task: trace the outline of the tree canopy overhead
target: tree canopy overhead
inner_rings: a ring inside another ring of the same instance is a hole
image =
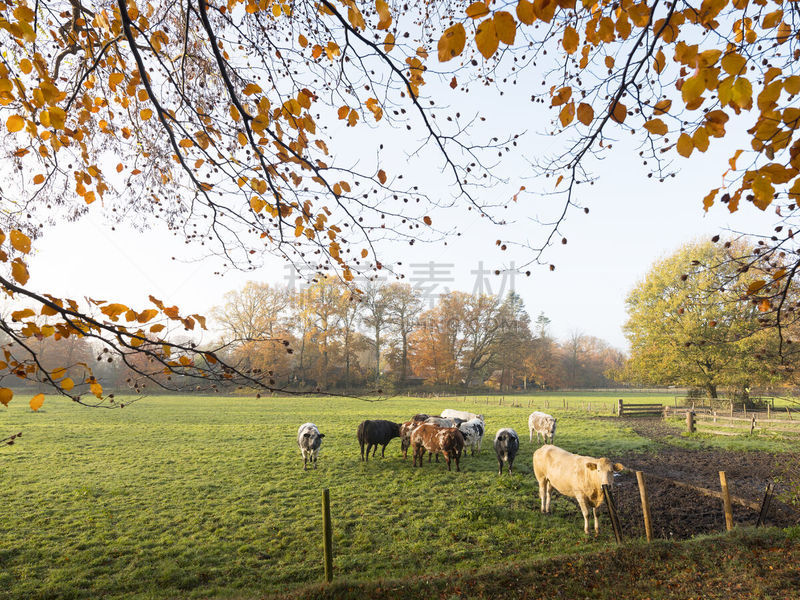
[[[642,163],[662,180],[674,172],[677,157],[697,158],[738,119],[747,129],[748,146],[731,148],[730,166],[717,190],[698,190],[698,201],[708,209],[718,200],[735,212],[744,199],[763,210],[775,204],[788,224],[769,241],[770,247],[792,252],[800,174],[798,42],[795,5],[781,2],[704,0],[699,7],[677,0],[465,2],[323,0],[316,2],[249,0],[166,2],[37,1],[0,2],[0,120],[4,269],[0,284],[10,296],[27,299],[34,306],[3,318],[1,327],[19,346],[32,337],[92,336],[119,357],[147,350],[154,366],[142,376],[172,369],[199,369],[200,381],[224,375],[270,386],[233,366],[211,367],[215,352],[170,344],[164,337],[166,323],[189,329],[204,322],[154,298],[152,308],[137,310],[116,302],[97,301],[87,306],[28,288],[27,256],[43,228],[57,218],[73,218],[91,210],[146,224],[156,220],[242,269],[255,267],[262,252],[269,251],[352,280],[355,271],[373,273],[383,266],[375,244],[385,238],[409,242],[438,236],[450,226],[432,222],[431,213],[442,204],[476,211],[502,226],[500,208],[531,189],[496,198],[494,163],[517,151],[531,159],[534,174],[552,178],[547,191],[562,194],[561,208],[538,241],[500,235],[495,244],[502,250],[519,245],[529,251],[528,263],[547,262],[543,252],[560,234],[568,209],[589,203],[576,186],[591,180],[595,158],[609,151],[622,131],[638,135]],[[553,133],[563,133],[563,149],[545,157],[513,130],[473,135],[492,108],[461,114],[450,108],[451,97],[485,88],[519,94],[549,108]],[[441,200],[420,189],[402,168],[385,160],[388,131],[409,133],[391,141],[409,155],[424,156],[446,181],[452,197]],[[34,358],[11,353],[5,355],[4,372],[23,377],[41,376],[66,393],[71,392]],[[774,280],[790,283],[799,263],[787,258]],[[83,386],[102,398],[102,390],[87,365]],[[352,152],[354,143],[366,146],[368,156]]]

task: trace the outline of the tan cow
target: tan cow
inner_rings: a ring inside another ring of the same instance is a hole
[[[575,498],[578,502],[585,521],[584,532],[589,533],[588,510],[590,506],[593,512],[595,532],[599,532],[599,527],[596,510],[604,501],[602,484],[613,485],[613,473],[625,469],[622,464],[612,462],[606,458],[595,458],[573,454],[550,444],[538,448],[533,455],[533,469],[538,482],[541,501],[541,512],[550,513],[551,488],[555,488],[561,494]]]

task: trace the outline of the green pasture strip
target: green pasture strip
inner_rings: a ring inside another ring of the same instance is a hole
[[[437,575],[372,581],[340,580],[329,586],[316,585],[284,594],[279,597],[297,600],[305,599],[358,600],[369,598],[375,600],[449,598],[525,598],[533,600],[556,598],[615,600],[623,598],[646,598],[653,600],[756,598],[760,600],[788,600],[797,597],[800,581],[797,565],[800,560],[800,545],[795,532],[751,530],[678,542],[662,540],[647,544],[640,541],[587,553],[526,561],[512,561],[471,572],[445,571]]]
[[[471,569],[548,556],[596,551],[614,544],[605,516],[600,538],[585,538],[577,505],[561,496],[554,501],[554,516],[539,514],[527,427],[528,407],[488,406],[475,397],[459,403],[449,398],[394,398],[375,402],[343,398],[241,398],[168,396],[145,399],[120,410],[88,409],[51,396],[35,414],[20,395],[0,411],[0,433],[24,433],[13,446],[0,448],[0,599],[37,598],[188,598],[233,597],[279,591],[322,580],[321,489],[330,488],[334,534],[334,567],[337,577],[375,578]],[[363,418],[407,419],[416,412],[438,413],[446,407],[484,413],[487,429],[481,455],[464,457],[460,474],[434,462],[415,469],[400,457],[398,440],[391,441],[384,458],[360,463],[355,429]],[[554,408],[549,411],[559,419],[556,442],[571,451],[599,456],[648,449],[652,444],[610,417]],[[499,427],[516,428],[522,444],[513,475],[499,477],[491,440]],[[314,421],[325,435],[317,470],[304,472],[295,437],[299,424]]]
[[[667,392],[605,391],[577,392],[547,392],[506,395],[498,393],[492,395],[480,394],[471,396],[457,395],[449,397],[440,397],[441,401],[450,401],[453,408],[458,408],[463,403],[478,407],[485,406],[509,406],[516,405],[531,412],[535,410],[548,412],[554,415],[570,411],[585,412],[610,416],[615,412],[619,398],[629,404],[642,404],[659,403],[673,406],[675,395]]]

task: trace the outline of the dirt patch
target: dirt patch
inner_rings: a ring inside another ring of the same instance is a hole
[[[615,497],[623,532],[631,536],[644,536],[644,529],[639,490],[634,470],[645,472],[655,537],[681,539],[701,534],[724,531],[725,523],[722,501],[699,491],[676,485],[673,480],[714,491],[720,491],[719,471],[726,471],[730,493],[756,506],[750,507],[734,502],[733,507],[734,522],[738,525],[756,525],[758,517],[758,507],[762,502],[767,481],[773,481],[776,493],[765,521],[767,525],[784,527],[800,523],[800,513],[777,499],[786,489],[781,476],[800,460],[800,453],[778,454],[710,449],[694,450],[675,447],[665,443],[669,437],[679,435],[680,430],[655,419],[629,420],[627,424],[641,435],[660,442],[654,452],[632,453],[613,457],[629,468],[616,480]]]

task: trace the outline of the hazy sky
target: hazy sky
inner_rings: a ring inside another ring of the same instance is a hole
[[[575,331],[597,336],[622,349],[627,347],[621,328],[625,320],[624,297],[645,274],[653,261],[691,240],[709,238],[725,228],[765,232],[774,215],[765,215],[746,202],[735,215],[729,215],[726,207],[718,204],[706,215],[701,202],[708,190],[719,185],[729,156],[747,140],[733,130],[725,140],[713,140],[709,152],[676,162],[683,170],[663,184],[647,178],[633,142],[620,142],[594,169],[599,178],[594,186],[579,186],[580,201],[591,209],[589,215],[574,211],[561,230],[569,243],[556,243],[545,256],[557,268],[533,267],[531,276],[518,275],[512,280],[533,319],[540,311],[552,320],[552,332],[561,339]],[[556,138],[540,135],[555,114],[529,100],[534,84],[541,93],[541,74],[531,74],[501,98],[494,89],[485,89],[462,96],[440,85],[440,100],[454,112],[488,117],[479,123],[472,139],[526,130],[518,155],[501,159],[491,170],[506,182],[481,191],[486,202],[504,201],[525,184],[527,191],[502,215],[510,224],[498,229],[464,209],[442,209],[431,212],[435,227],[457,227],[462,235],[443,244],[383,245],[381,260],[386,264],[402,261],[407,282],[429,289],[432,295],[447,289],[490,292],[508,292],[512,277],[480,276],[481,267],[488,272],[514,260],[518,265],[531,257],[523,253],[501,253],[495,244],[496,238],[539,241],[547,230],[532,219],[560,209],[561,198],[543,195],[552,191],[553,180],[532,180],[529,160],[543,156],[559,146]],[[242,287],[249,279],[284,285],[290,281],[286,264],[268,257],[263,268],[249,273],[230,271],[220,275],[221,262],[214,258],[198,260],[198,253],[158,225],[142,233],[119,226],[112,233],[97,202],[79,223],[54,226],[36,244],[30,267],[32,289],[78,298],[88,295],[145,309],[149,293],[190,313],[207,314],[229,290]],[[329,132],[341,151],[354,153],[341,162],[378,159],[390,178],[402,172],[432,198],[447,201],[452,195],[452,180],[424,152],[409,158],[422,134],[416,130],[389,132],[384,125],[371,129],[365,125],[346,130],[335,118]],[[378,154],[376,148],[381,142],[386,147]],[[429,281],[432,272],[440,281]]]
[[[680,176],[663,185],[647,179],[637,166],[626,172],[625,161],[608,160],[609,174],[602,176],[585,199],[592,212],[571,214],[563,230],[569,243],[552,246],[547,255],[557,270],[534,266],[531,277],[480,273],[495,267],[502,258],[494,244],[496,234],[484,225],[485,221],[474,217],[461,222],[462,236],[445,244],[386,247],[386,262],[402,260],[406,280],[435,294],[448,288],[466,291],[507,292],[512,285],[521,294],[532,317],[543,311],[552,321],[553,334],[562,338],[576,330],[599,337],[622,349],[627,345],[621,329],[625,319],[624,300],[628,292],[646,273],[653,261],[688,241],[709,238],[723,227],[751,230],[770,218],[748,204],[732,216],[723,206],[715,206],[707,216],[703,211],[701,198],[721,171],[708,168],[702,161],[688,161]],[[78,223],[61,225],[49,230],[38,243],[30,267],[32,289],[53,291],[72,297],[89,294],[94,298],[119,301],[144,309],[149,293],[170,304],[178,304],[184,313],[205,313],[220,303],[224,293],[252,279],[278,284],[289,283],[291,271],[278,259],[269,259],[266,266],[254,273],[230,272],[214,275],[221,263],[213,258],[197,261],[181,241],[159,227],[143,232],[122,229],[112,232],[99,216],[92,214]],[[534,236],[543,228],[524,219],[508,226],[507,238]],[[432,261],[436,281],[430,281]]]

